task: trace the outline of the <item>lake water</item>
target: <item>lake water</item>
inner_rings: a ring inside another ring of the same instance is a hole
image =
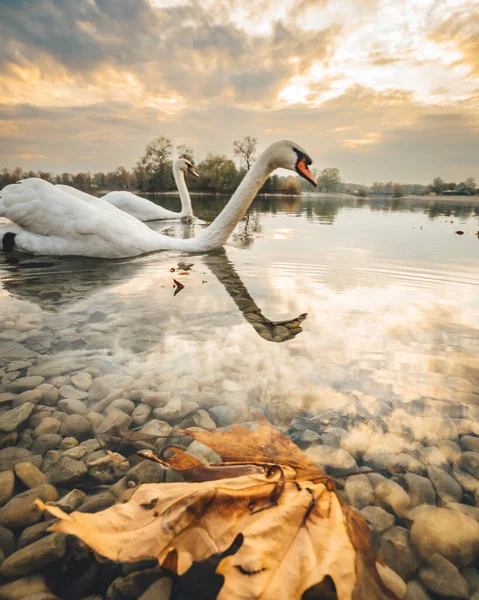
[[[341,452],[316,455],[336,475],[352,456],[358,466],[381,468],[413,497],[413,484],[402,477],[408,472],[431,478],[428,467],[440,468],[463,487],[458,497],[448,498],[435,486],[434,503],[443,507],[453,500],[467,507],[479,506],[479,482],[472,467],[462,461],[461,452],[479,452],[479,242],[479,199],[367,200],[305,197],[299,198],[258,197],[224,249],[204,256],[167,252],[116,261],[92,259],[15,256],[0,256],[0,342],[16,341],[14,365],[10,356],[0,354],[3,390],[17,377],[43,373],[66,400],[76,398],[69,378],[79,371],[88,371],[113,399],[123,397],[138,405],[147,392],[165,392],[173,404],[133,419],[132,428],[156,417],[174,426],[188,415],[187,425],[210,427],[252,421],[255,412],[262,412],[295,440],[314,457],[317,447],[342,448]],[[197,220],[190,226],[174,222],[150,224],[155,229],[173,236],[190,237],[216,217],[226,200],[218,197],[192,197]],[[86,397],[89,391],[77,394],[90,411],[103,415],[108,408],[100,394]],[[408,527],[399,508],[385,499],[378,504],[396,517],[396,525]],[[154,197],[163,206],[178,209],[178,198]],[[358,509],[366,505],[350,497]],[[178,291],[174,279],[185,285]],[[414,572],[402,578],[416,579]]]

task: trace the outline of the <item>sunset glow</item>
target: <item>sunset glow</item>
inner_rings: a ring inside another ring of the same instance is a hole
[[[151,137],[164,134],[176,139],[188,138],[200,157],[211,151],[231,154],[231,141],[241,135],[257,136],[262,147],[278,138],[277,130],[305,145],[321,166],[338,166],[348,180],[397,179],[426,181],[441,171],[447,179],[477,176],[468,157],[479,154],[478,127],[479,54],[477,50],[479,2],[464,0],[429,0],[397,2],[390,0],[330,0],[326,1],[268,0],[256,4],[207,0],[199,4],[184,0],[78,0],[66,0],[61,6],[49,0],[21,3],[10,1],[1,3],[0,30],[2,34],[0,127],[2,131],[2,165],[55,170],[108,169],[122,164],[130,168]],[[448,157],[437,151],[437,136],[450,140]],[[427,166],[417,159],[430,151]]]

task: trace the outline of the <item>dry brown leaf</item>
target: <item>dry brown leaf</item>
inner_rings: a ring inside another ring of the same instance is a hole
[[[217,570],[225,579],[217,600],[300,600],[303,593],[328,577],[333,580],[339,600],[383,600],[397,598],[383,585],[376,568],[376,557],[370,546],[368,528],[363,518],[340,500],[335,491],[334,483],[291,442],[263,418],[257,432],[234,427],[231,432],[187,432],[190,436],[208,445],[222,455],[224,462],[217,465],[202,465],[177,448],[173,457],[159,461],[191,477],[195,482],[141,485],[127,503],[115,505],[97,514],[74,512],[68,515],[55,506],[41,506],[60,520],[50,530],[76,535],[99,554],[116,561],[125,562],[156,557],[162,566],[181,575],[193,564],[225,551],[237,540],[243,541],[237,551],[221,560]]]

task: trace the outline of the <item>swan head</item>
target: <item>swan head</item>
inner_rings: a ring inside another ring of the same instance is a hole
[[[317,187],[317,182],[308,167],[312,164],[312,160],[304,149],[300,145],[288,140],[285,140],[275,143],[270,146],[267,151],[270,157],[270,163],[273,168],[282,168],[297,172],[303,178],[313,185]]]
[[[185,173],[189,173],[195,176],[195,177],[199,177],[199,175],[194,164],[189,160],[185,158],[181,158],[177,160],[176,160],[174,164],[174,168],[181,171]]]

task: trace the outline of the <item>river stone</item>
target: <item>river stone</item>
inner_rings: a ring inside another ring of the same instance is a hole
[[[397,453],[390,447],[384,444],[377,444],[370,447],[363,457],[364,464],[372,469],[393,471],[397,464]]]
[[[15,479],[13,471],[4,471],[0,473],[0,506],[2,506],[8,502],[11,498],[13,494]]]
[[[42,456],[35,456],[28,450],[23,448],[12,446],[14,447],[8,447],[0,450],[0,472],[8,470],[13,471],[15,465],[19,462],[32,462],[36,467],[41,467],[42,463]]]
[[[358,474],[348,478],[345,484],[345,491],[350,504],[354,507],[359,510],[373,503],[374,499],[374,490],[367,476]]]
[[[382,478],[385,480],[374,486],[375,496],[375,504],[376,504],[386,509],[391,509],[397,516],[401,517],[405,516],[410,506],[410,499],[408,493],[397,483],[390,479]]]
[[[30,402],[34,404],[38,404],[42,398],[42,392],[36,389],[34,390],[28,390],[21,393],[17,395],[14,399],[12,403],[12,408],[16,408],[23,404]]]
[[[58,434],[44,434],[36,439],[33,444],[31,450],[34,454],[43,455],[48,451],[57,449],[62,441],[62,437]]]
[[[453,477],[443,470],[439,468],[430,466],[427,469],[428,476],[431,481],[442,504],[446,505],[450,502],[459,502],[462,496],[462,489],[458,482]]]
[[[168,392],[156,392],[148,390],[142,392],[141,390],[139,400],[144,404],[149,406],[153,408],[161,408],[167,406],[171,399],[171,394]],[[130,393],[131,400],[134,400],[136,396],[134,393]]]
[[[479,479],[479,453],[468,451],[464,452],[458,462],[461,469],[470,473],[475,477]]]
[[[403,469],[409,473],[420,475],[424,475],[425,471],[424,465],[418,460],[408,454],[404,453],[399,453],[397,456],[397,464],[398,470]]]
[[[31,402],[27,402],[11,410],[1,413],[0,414],[0,431],[7,433],[16,430],[19,426],[21,424],[28,419],[35,405]]]
[[[86,498],[86,494],[82,491],[77,489],[74,489],[56,502],[56,506],[57,506],[61,509],[68,514],[78,509],[82,504]]]
[[[207,464],[219,462],[223,462],[221,456],[207,446],[195,440],[188,446],[188,448],[186,452],[195,458],[196,458],[202,462]]]
[[[80,512],[93,513],[98,512],[107,508],[111,506],[115,503],[116,499],[114,495],[107,491],[92,496],[88,496],[78,510]]]
[[[162,437],[168,436],[172,432],[172,428],[167,422],[156,419],[152,419],[145,424],[141,429],[141,433]]]
[[[460,598],[469,599],[469,591],[467,582],[454,565],[437,552],[428,558],[428,564],[420,568],[419,573],[421,580],[431,591],[438,594],[442,597],[459,599]]]
[[[358,470],[357,464],[353,457],[344,450],[340,448],[335,448],[325,445],[318,445],[310,448],[305,453],[307,458],[320,467],[326,469],[328,473],[334,476],[338,476],[348,472],[354,472]]]
[[[21,549],[45,537],[51,533],[48,530],[51,525],[51,520],[46,521],[42,521],[23,530],[18,540],[17,545],[17,550]]]
[[[113,410],[120,410],[126,414],[131,415],[135,409],[135,405],[132,401],[125,398],[119,398],[115,400],[107,407],[105,412],[107,413]]]
[[[72,376],[71,377],[71,381],[74,386],[80,390],[85,392],[89,390],[91,386],[92,382],[92,378],[91,374],[86,371],[82,371]]]
[[[21,463],[17,463],[15,466],[15,473],[18,478],[23,482],[25,486],[31,489],[41,485],[47,483],[47,479],[45,475],[34,465],[28,462]]]
[[[36,523],[42,518],[42,512],[39,507],[35,504],[36,498],[31,496],[21,497],[23,498],[13,497],[7,504],[0,508],[0,524],[11,529],[23,529],[28,526]]]
[[[41,376],[28,376],[19,378],[12,382],[5,385],[6,390],[12,392],[16,393],[34,389],[45,381],[45,378]]]
[[[14,553],[6,559],[0,567],[0,572],[3,576],[10,577],[29,574],[41,569],[63,557],[66,551],[65,542],[66,535],[59,533],[54,533],[41,539]]]
[[[402,527],[395,526],[390,528],[382,535],[378,556],[404,580],[409,580],[414,572],[418,569],[420,563],[417,554],[411,547],[408,530]]]
[[[421,450],[419,455],[419,459],[426,467],[431,466],[439,468],[448,471],[450,467],[448,461],[438,448],[434,447],[426,447]]]
[[[173,587],[173,583],[171,579],[167,577],[162,577],[150,586],[139,598],[139,600],[170,600],[171,595]]]
[[[71,385],[65,385],[59,389],[59,394],[63,399],[79,401],[87,399],[89,393],[82,391]]]
[[[58,406],[66,413],[70,415],[75,414],[82,415],[86,415],[89,411],[89,410],[85,403],[80,400],[74,399],[68,398],[70,399],[63,399],[59,401]]]
[[[152,407],[142,403],[140,403],[131,414],[132,422],[135,427],[140,427],[144,425],[147,421],[152,411]]]
[[[45,434],[55,434],[59,432],[61,426],[61,422],[57,419],[49,416],[47,416],[37,425],[33,433],[33,438],[37,438]]]
[[[8,556],[15,551],[15,537],[13,533],[7,528],[1,525],[0,526],[0,550],[3,552],[4,556]]]
[[[90,421],[85,417],[81,415],[67,415],[63,421],[60,430],[60,434],[66,437],[73,437],[81,441],[92,436],[92,427]]]
[[[460,512],[475,520],[479,523],[479,507],[475,507],[468,505],[460,503],[452,503],[452,502],[447,505],[447,509],[453,510],[457,512]]]
[[[479,436],[466,435],[461,438],[460,443],[462,449],[467,452],[468,451],[476,453],[479,453]]]
[[[108,396],[112,391],[111,386],[106,383],[100,378],[94,379],[88,392],[88,399],[92,402],[96,402],[101,400]]]
[[[376,562],[376,568],[379,575],[383,583],[399,600],[403,600],[406,596],[407,588],[405,583],[397,573],[389,567],[378,562]]]
[[[342,439],[346,436],[348,432],[341,428],[329,426],[324,431],[321,436],[324,444],[330,446],[334,448],[340,448]]]
[[[161,571],[156,567],[132,572],[125,577],[120,577],[114,580],[107,590],[105,600],[134,600],[140,597],[142,593],[146,591],[161,575]]]
[[[0,600],[29,600],[37,594],[48,593],[48,588],[46,584],[44,576],[39,574],[34,574],[0,586]]]
[[[27,361],[35,357],[37,355],[35,353],[24,346],[13,341],[3,341],[0,345],[0,360],[7,362],[18,361]]]
[[[341,441],[341,447],[354,457],[356,460],[361,457],[366,453],[369,448],[371,444],[370,439],[370,435],[363,431],[356,430],[348,433],[347,436],[344,436]]]
[[[413,508],[419,505],[426,504],[436,505],[436,493],[432,484],[428,478],[422,477],[413,473],[407,473],[403,478],[411,501],[410,508]]]
[[[57,485],[61,487],[65,486],[69,486],[77,482],[88,473],[87,467],[83,462],[75,460],[69,457],[63,457],[47,475],[49,480],[53,485]]]
[[[34,498],[38,498],[45,502],[56,502],[59,497],[58,493],[55,487],[48,483],[44,483],[32,488],[27,490],[16,495],[14,499],[28,498],[29,497]]]
[[[414,580],[407,583],[407,589],[406,596],[405,600],[431,600],[431,598],[419,581]]]
[[[479,490],[479,479],[473,475],[469,472],[459,468],[455,465],[452,471],[452,475],[465,491],[473,494]]]
[[[36,389],[42,392],[42,404],[47,406],[51,406],[55,405],[58,399],[59,394],[58,389],[54,386],[48,383],[44,383],[39,386]]]
[[[218,427],[224,427],[236,423],[237,419],[237,411],[231,407],[226,405],[223,405],[210,408],[209,411],[212,415],[213,420],[215,421]]]
[[[65,374],[83,367],[85,365],[79,364],[78,356],[59,358],[39,363],[35,366],[30,368],[28,371],[28,375],[40,375],[46,377],[50,377],[59,376]]]
[[[415,515],[411,530],[411,541],[413,546],[423,558],[428,558],[437,552],[458,566],[465,567],[469,565],[477,558],[479,551],[479,523],[464,514],[443,508],[428,507],[424,506],[419,509],[417,516]]]
[[[97,433],[100,434],[106,433],[111,430],[115,426],[121,429],[124,428],[128,428],[131,421],[131,418],[123,412],[119,410],[112,410],[105,416],[97,429]]]

